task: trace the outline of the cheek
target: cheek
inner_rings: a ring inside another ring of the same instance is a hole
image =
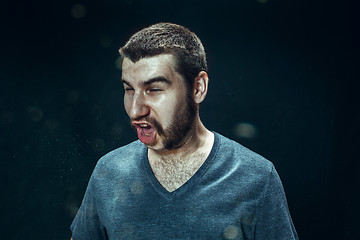
[[[161,106],[160,104],[159,109],[161,109],[161,113],[163,121],[164,126],[165,128],[169,126],[175,121],[178,116],[179,112],[181,112],[183,108],[184,106],[185,108],[185,102],[177,98],[182,98],[180,97],[173,97],[175,98],[167,99]]]
[[[129,99],[125,96],[124,97],[124,107],[127,114],[129,114],[130,107],[130,103]]]

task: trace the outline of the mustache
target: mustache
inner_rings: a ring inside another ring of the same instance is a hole
[[[150,123],[160,135],[164,135],[165,132],[164,129],[160,123],[155,119],[151,117],[142,117],[140,118],[134,119],[130,119],[130,123],[132,127],[132,128],[136,129],[136,128],[132,123],[132,121],[144,121]]]

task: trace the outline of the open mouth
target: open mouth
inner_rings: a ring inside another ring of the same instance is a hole
[[[139,124],[140,128],[141,127],[144,134],[149,137],[153,131],[153,129],[149,124],[145,124],[146,123],[142,124]]]
[[[132,124],[136,129],[138,136],[139,140],[142,142],[146,144],[150,144],[154,143],[155,139],[155,135],[156,131],[154,127],[149,123],[145,122],[133,122]]]

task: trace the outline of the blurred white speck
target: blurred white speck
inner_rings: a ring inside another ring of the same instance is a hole
[[[112,40],[111,36],[107,34],[103,34],[100,39],[100,45],[105,48],[108,47],[110,47],[111,43],[112,45]]]
[[[239,228],[233,225],[230,225],[226,227],[224,231],[224,237],[227,239],[234,239],[238,236],[239,232]]]
[[[243,122],[244,123],[239,123],[235,126],[234,131],[235,135],[239,137],[246,138],[254,138],[257,136],[258,132],[256,127],[252,124]]]
[[[116,203],[121,202],[125,202],[127,199],[127,194],[123,189],[119,189],[115,192],[117,192],[115,200]]]
[[[79,208],[78,206],[78,202],[71,194],[66,201],[65,206],[65,207],[67,211],[70,216],[71,217],[75,217],[76,213],[77,213]]]
[[[115,67],[120,70],[122,70],[122,64],[123,60],[121,56],[117,58],[115,62]]]
[[[87,12],[85,6],[81,4],[77,4],[73,6],[71,10],[71,15],[75,18],[80,19],[85,17]]]
[[[75,217],[79,209],[79,207],[75,204],[70,204],[72,205],[68,205],[67,208],[68,211],[70,216],[73,217]]]
[[[27,112],[29,116],[31,119],[32,120],[36,122],[40,121],[43,117],[43,111],[38,107],[28,107],[27,110]]]
[[[143,190],[143,186],[140,182],[136,181],[132,183],[130,187],[132,193],[137,194],[135,195],[141,194]]]

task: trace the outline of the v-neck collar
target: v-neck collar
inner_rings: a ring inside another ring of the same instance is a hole
[[[218,149],[220,145],[219,143],[220,139],[217,133],[213,131],[214,135],[214,142],[210,153],[207,158],[201,166],[190,179],[177,189],[172,192],[167,191],[158,181],[155,176],[151,168],[148,158],[148,148],[144,146],[142,157],[142,163],[144,171],[145,171],[150,183],[157,193],[158,193],[163,197],[169,200],[186,192],[190,188],[203,176],[214,160],[217,154]]]

